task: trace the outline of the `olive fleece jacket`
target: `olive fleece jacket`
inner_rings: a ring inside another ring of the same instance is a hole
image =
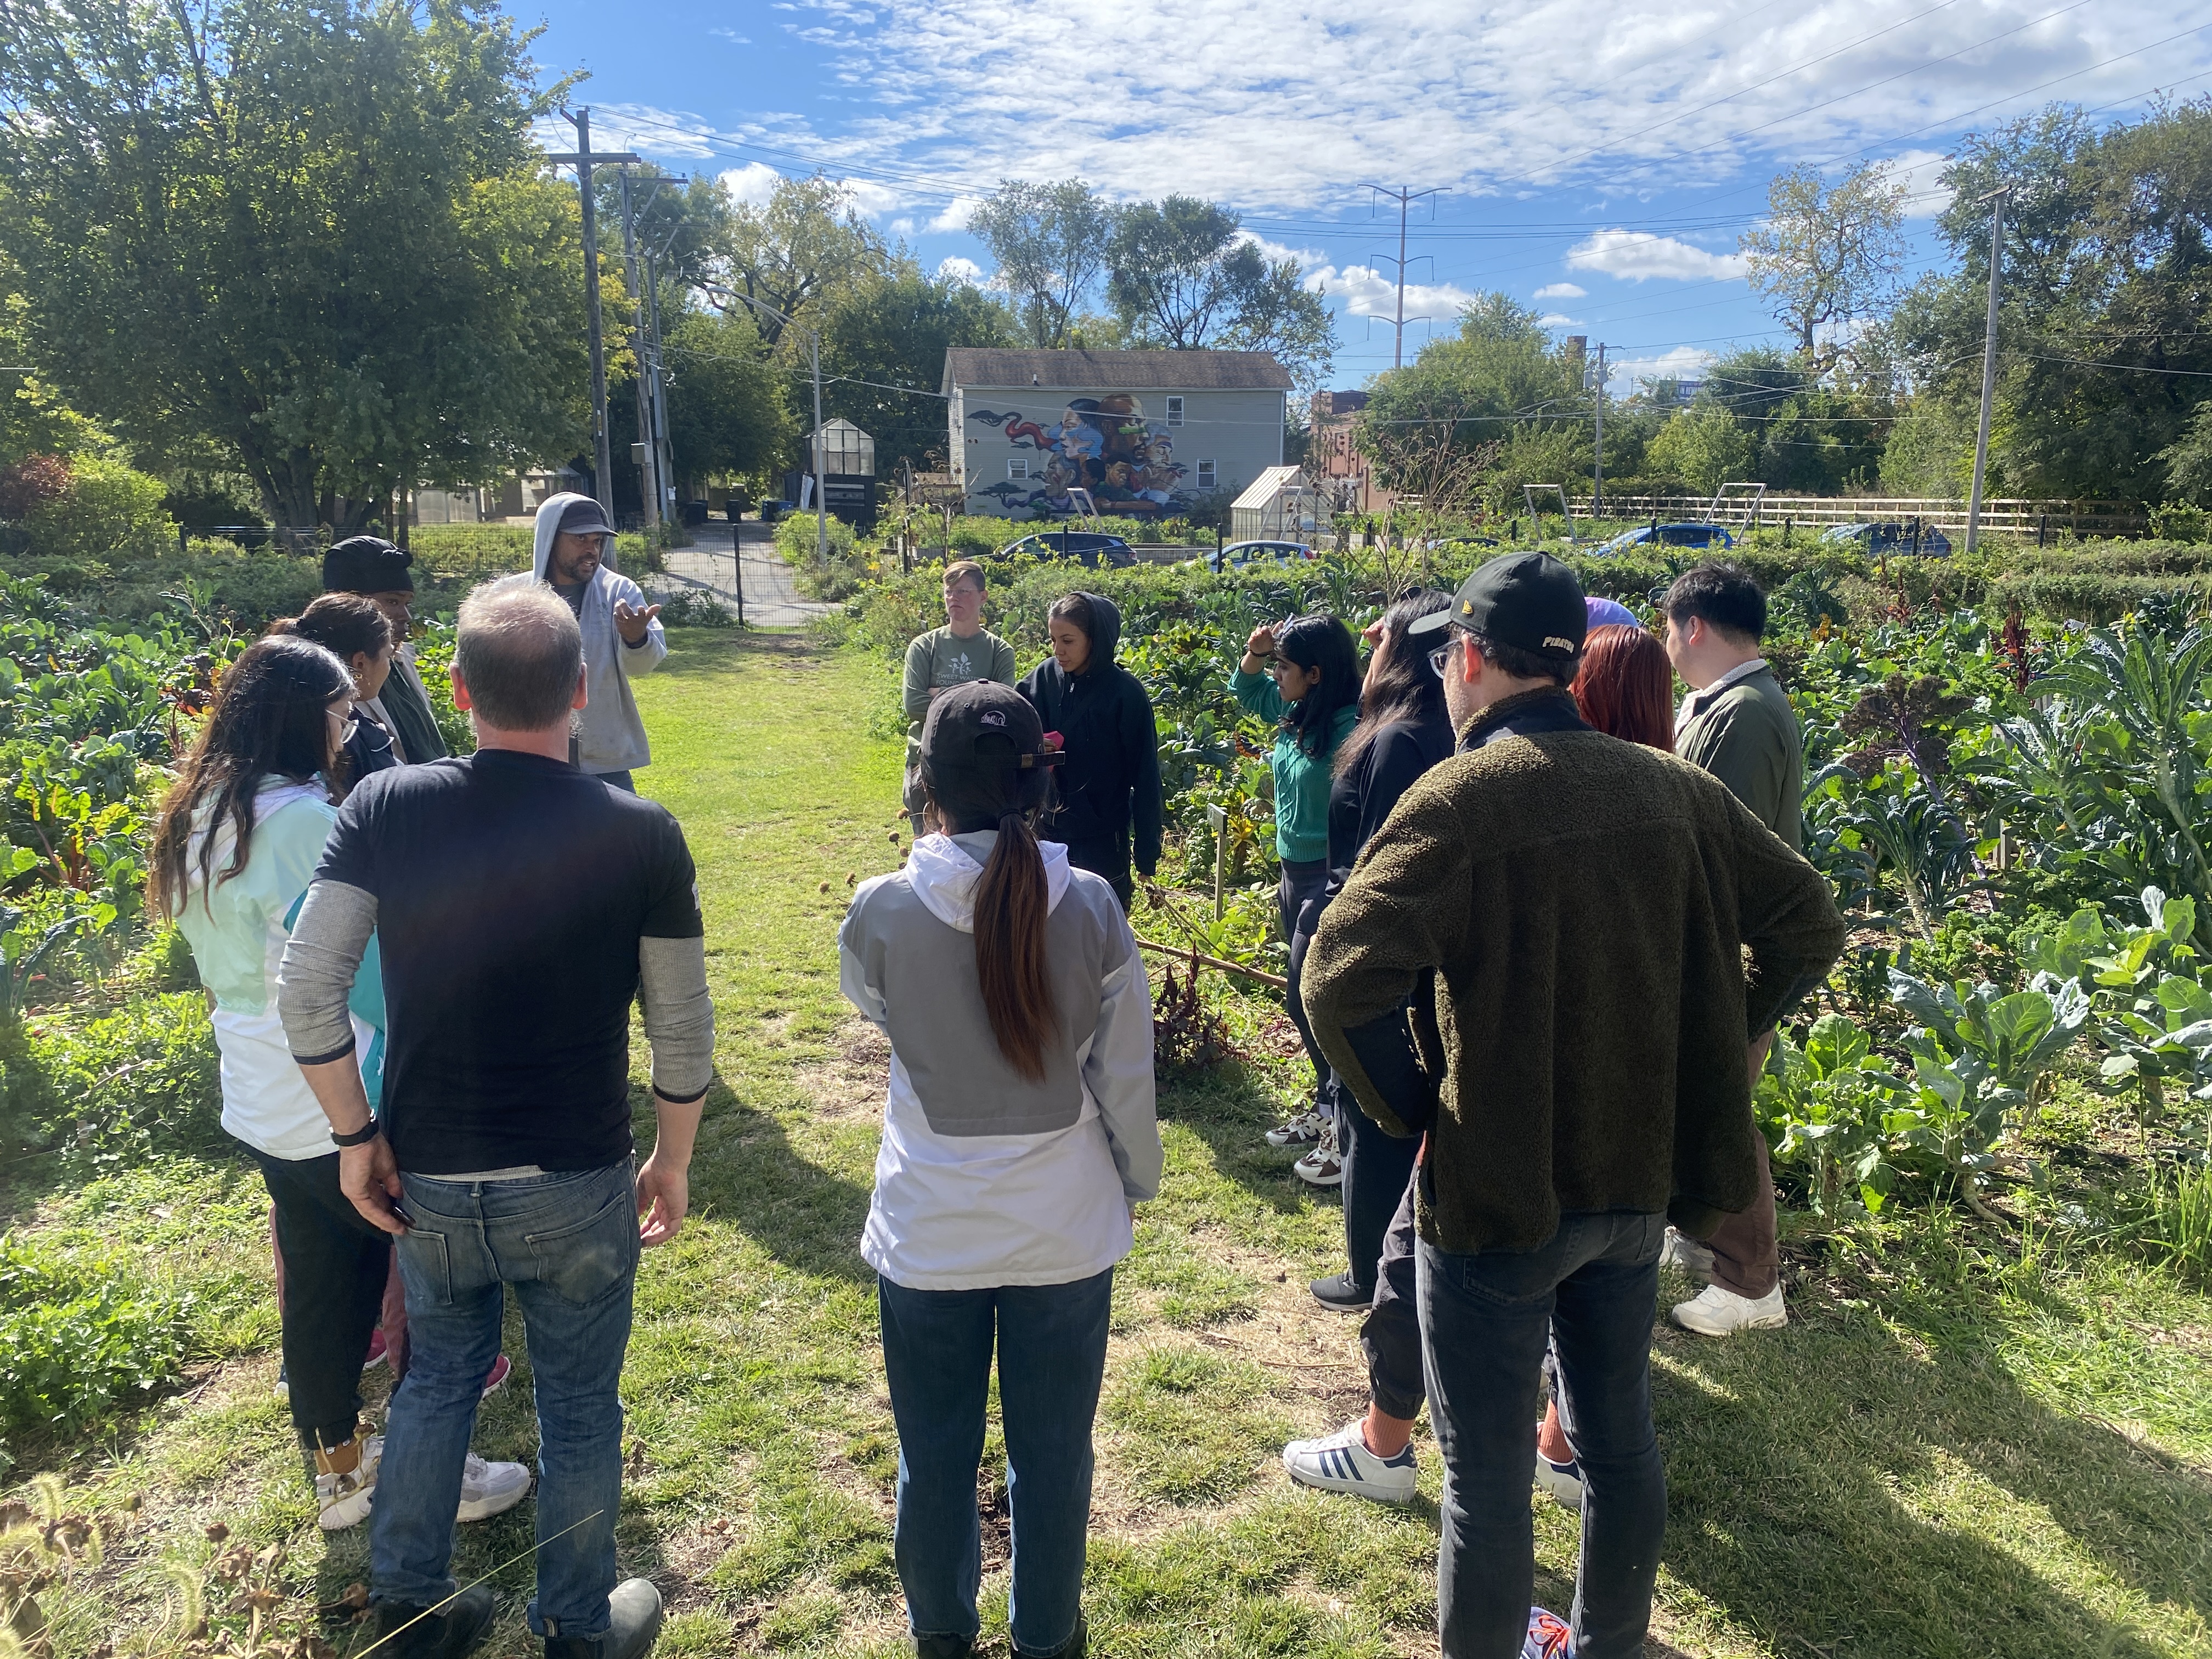
[[[1699,1236],[1751,1205],[1757,1181],[1746,1042],[1822,978],[1841,951],[1845,931],[1826,880],[1714,780],[1674,757],[1585,728],[1540,730],[1484,740],[1518,705],[1564,694],[1539,690],[1492,706],[1462,732],[1460,750],[1416,782],[1363,853],[1342,892],[1325,912],[1304,969],[1304,1005],[1318,1043],[1370,1116],[1390,1133],[1407,1132],[1370,1081],[1346,1033],[1391,1014],[1431,968],[1446,1074],[1416,1200],[1421,1236],[1448,1253],[1533,1250],[1555,1235],[1563,1212],[1664,1212]]]

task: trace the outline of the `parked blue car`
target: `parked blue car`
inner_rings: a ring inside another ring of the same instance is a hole
[[[1824,544],[1858,543],[1869,555],[1901,554],[1937,557],[1949,556],[1954,546],[1942,531],[1923,523],[1883,521],[1834,526],[1823,532],[1819,540]]]
[[[1704,523],[1681,522],[1653,526],[1647,525],[1618,535],[1595,550],[1597,557],[1621,553],[1635,546],[1649,544],[1692,548],[1733,548],[1733,536],[1723,526]]]

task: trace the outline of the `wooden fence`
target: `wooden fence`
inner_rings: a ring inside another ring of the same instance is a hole
[[[1760,498],[1732,497],[1714,505],[1703,500],[1638,495],[1607,495],[1603,514],[1609,521],[1656,517],[1662,520],[1712,521],[1734,527],[1774,526],[1785,523],[1814,527],[1850,523],[1912,520],[1963,535],[1968,514],[1966,501],[1932,498],[1780,496],[1771,493]],[[2148,531],[2148,519],[2140,504],[2093,501],[1994,499],[1984,502],[1981,523],[1984,530],[2042,538],[2068,529],[2079,537],[2140,537]],[[1570,503],[1574,518],[1590,517],[1588,500]]]

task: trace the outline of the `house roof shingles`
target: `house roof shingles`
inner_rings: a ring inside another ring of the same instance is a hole
[[[1290,390],[1292,384],[1289,373],[1268,353],[1216,350],[1095,351],[1078,349],[1007,349],[981,348],[951,348],[947,350],[942,390],[948,393],[956,386],[1006,388],[1031,386],[1065,390],[1136,391]]]

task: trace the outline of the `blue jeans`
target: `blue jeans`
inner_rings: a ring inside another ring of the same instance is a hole
[[[524,1316],[539,1427],[537,1592],[527,1615],[534,1633],[591,1638],[610,1628],[609,1595],[617,1581],[614,1534],[620,1500],[623,1417],[617,1389],[630,1327],[639,1244],[632,1165],[628,1160],[598,1170],[489,1182],[459,1182],[405,1174],[404,1203],[412,1226],[396,1242],[413,1344],[410,1370],[390,1407],[371,1537],[374,1599],[428,1606],[454,1592],[450,1566],[462,1474],[483,1381],[500,1350],[504,1286],[512,1285]]]
[[[1448,1254],[1422,1239],[1416,1253],[1419,1319],[1431,1419],[1446,1470],[1441,1524],[1438,1598],[1444,1659],[1508,1659],[1520,1651],[1534,1585],[1534,1559],[1529,1488],[1547,1333],[1556,1362],[1561,1419],[1586,1483],[1573,1626],[1577,1659],[1631,1659],[1642,1653],[1665,1527],[1667,1489],[1651,1419],[1649,1355],[1665,1216],[1632,1212],[1568,1212],[1551,1241],[1529,1253]]]
[[[1012,1638],[1018,1655],[1058,1655],[1073,1638],[1079,1620],[1093,1468],[1091,1434],[1105,1361],[1112,1271],[1068,1284],[947,1291],[917,1291],[878,1279],[886,1370],[900,1447],[894,1553],[915,1635],[973,1638],[981,1628],[975,1607],[981,1577],[981,1534],[976,1495],[995,1331],[1012,1541]]]

